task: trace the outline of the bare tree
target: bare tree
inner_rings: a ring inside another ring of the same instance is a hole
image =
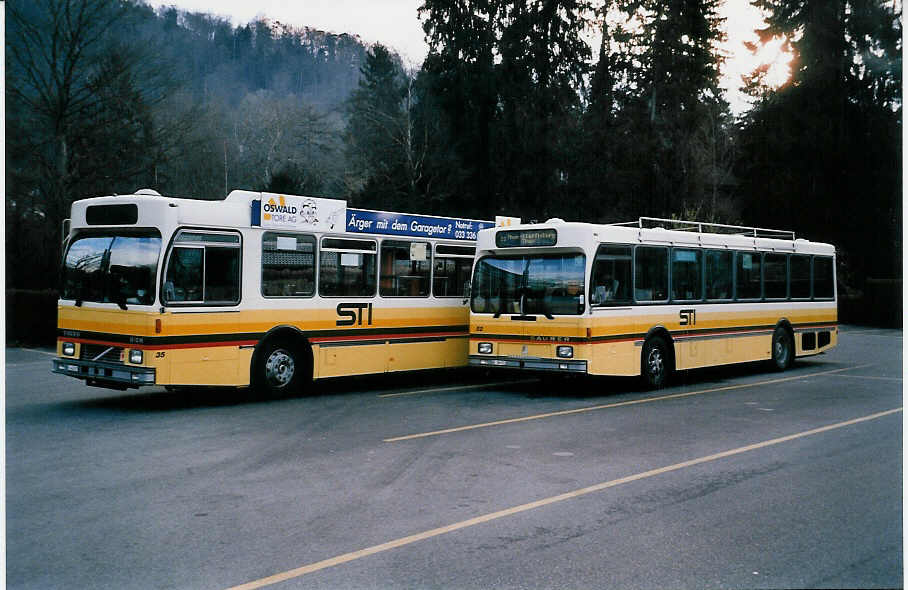
[[[8,23],[6,43],[8,59],[6,95],[8,108],[7,197],[7,229],[13,228],[13,240],[7,239],[8,263],[23,259],[9,255],[11,243],[14,251],[29,249],[28,236],[15,235],[19,226],[31,221],[29,233],[46,245],[40,249],[39,273],[24,271],[17,277],[15,264],[8,265],[13,283],[17,278],[43,281],[43,286],[54,285],[59,258],[60,228],[73,200],[82,196],[132,191],[141,186],[154,186],[156,165],[172,151],[159,139],[185,132],[186,119],[159,124],[152,111],[176,86],[169,69],[148,51],[149,43],[137,41],[134,16],[141,17],[142,7],[127,0],[14,0],[7,5]]]
[[[8,25],[6,42],[8,59],[7,87],[8,123],[10,127],[7,168],[7,212],[14,215],[6,224],[15,228],[40,218],[40,223],[29,224],[40,240],[53,239],[52,244],[60,239],[57,234],[73,196],[71,189],[76,182],[75,144],[90,112],[97,108],[97,98],[93,84],[98,80],[106,33],[125,16],[125,5],[113,0],[14,0],[7,4]],[[38,261],[40,266],[53,272],[59,251],[53,247],[37,250],[49,259]],[[9,280],[16,281],[17,265],[8,265]],[[27,244],[15,242],[12,261],[23,259],[15,256],[15,247],[24,248]],[[8,246],[8,262],[11,254]]]
[[[72,197],[68,189],[73,183],[73,144],[79,128],[97,106],[98,98],[94,89],[104,53],[105,34],[125,16],[124,4],[111,0],[37,0],[33,3],[14,1],[9,3],[8,51],[10,59],[10,82],[6,89],[9,95],[38,127],[31,130],[36,136],[28,160],[37,167],[37,178],[41,179],[41,191],[46,198],[47,214],[54,221],[61,220]],[[117,67],[127,67],[126,62]]]
[[[246,95],[236,111],[230,141],[233,157],[231,180],[235,186],[257,189],[264,189],[270,186],[276,173],[290,171],[297,177],[297,190],[318,191],[324,193],[333,181],[331,177],[337,167],[330,162],[337,157],[336,132],[332,131],[329,117],[321,113],[297,96],[277,97],[266,90]]]

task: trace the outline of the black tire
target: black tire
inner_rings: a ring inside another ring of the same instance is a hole
[[[255,389],[261,394],[270,397],[283,397],[300,394],[304,386],[311,378],[311,371],[310,364],[302,353],[300,347],[285,339],[275,339],[267,342],[258,356],[255,364],[253,377]]]
[[[641,361],[641,372],[646,386],[653,389],[658,389],[664,387],[667,382],[672,369],[672,365],[668,346],[664,339],[658,336],[650,337],[644,344]]]
[[[771,354],[772,356],[772,366],[777,371],[784,371],[792,366],[794,358],[794,343],[790,332],[782,326],[777,326],[773,334]]]

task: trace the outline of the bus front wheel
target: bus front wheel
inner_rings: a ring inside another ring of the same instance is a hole
[[[646,385],[651,388],[662,388],[665,384],[671,369],[671,362],[668,351],[668,345],[661,337],[655,336],[646,341],[643,348],[642,361],[642,374]]]
[[[266,345],[258,359],[255,373],[257,389],[262,393],[272,396],[283,396],[300,393],[308,367],[304,361],[299,348],[284,340],[273,340]]]

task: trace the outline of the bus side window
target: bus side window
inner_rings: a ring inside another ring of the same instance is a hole
[[[702,280],[701,266],[702,254],[700,250],[672,248],[672,300],[700,300]]]
[[[236,234],[222,234],[204,231],[182,230],[177,236],[169,257],[164,285],[164,296],[165,302],[187,303],[191,302],[207,304],[237,304],[240,299],[240,236]]]
[[[834,267],[833,258],[817,256],[813,258],[813,295],[815,299],[830,299],[834,298],[835,294]]]
[[[729,251],[722,251],[710,250],[705,253],[706,287],[706,299],[711,300],[731,300],[733,296],[733,253]]]
[[[262,238],[262,294],[267,297],[297,297],[314,295],[315,287],[315,237],[308,235],[280,234],[267,231]]]
[[[379,292],[381,296],[428,296],[430,287],[431,251],[429,243],[425,242],[413,242],[393,240],[383,240],[381,246]]]
[[[204,249],[196,247],[176,247],[172,250],[167,269],[167,275],[165,283],[165,296],[169,302],[202,301],[203,257]]]
[[[591,278],[591,305],[603,305],[626,304],[631,302],[630,292],[632,265],[632,251],[631,247],[603,245],[599,247],[594,262]]]
[[[229,248],[209,246],[205,248],[205,272],[204,299],[205,303],[237,303],[239,299],[239,266],[240,250],[236,248]]]
[[[792,255],[789,262],[790,268],[790,295],[792,299],[809,299],[811,296],[811,261],[810,256],[804,255]]]
[[[788,274],[788,263],[787,256],[783,254],[779,254],[765,253],[763,261],[764,289],[764,296],[768,299],[784,299],[788,297],[788,288],[787,284]]]
[[[762,276],[761,269],[762,257],[760,253],[736,252],[736,262],[736,294],[738,300],[747,299],[758,299],[762,298]]]
[[[635,255],[635,299],[639,301],[666,301],[668,297],[668,248],[660,247],[649,247],[641,246],[636,248]]]
[[[342,238],[322,238],[319,262],[319,283],[318,288],[320,296],[374,296],[376,292],[376,243],[371,240],[357,240]]]
[[[465,285],[469,282],[475,253],[475,247],[459,246],[440,244],[435,246],[435,256],[433,270],[432,290],[435,297],[463,297],[465,293]]]

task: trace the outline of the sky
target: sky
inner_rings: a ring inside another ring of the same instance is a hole
[[[367,43],[379,42],[396,50],[410,65],[420,66],[428,50],[417,10],[423,0],[165,0],[150,0],[151,6],[172,5],[185,10],[210,13],[229,17],[234,25],[246,24],[261,16],[297,27],[306,26],[331,32],[356,34]],[[779,44],[765,47],[757,57],[744,47],[744,41],[757,42],[757,37],[753,30],[763,23],[758,10],[750,5],[749,0],[726,0],[721,12],[726,19],[725,25],[728,38],[724,48],[728,55],[722,82],[734,112],[739,113],[747,109],[746,97],[737,90],[741,83],[741,75],[752,71],[761,63],[777,63],[770,71],[770,79],[780,83],[788,77],[787,54],[780,53]]]

